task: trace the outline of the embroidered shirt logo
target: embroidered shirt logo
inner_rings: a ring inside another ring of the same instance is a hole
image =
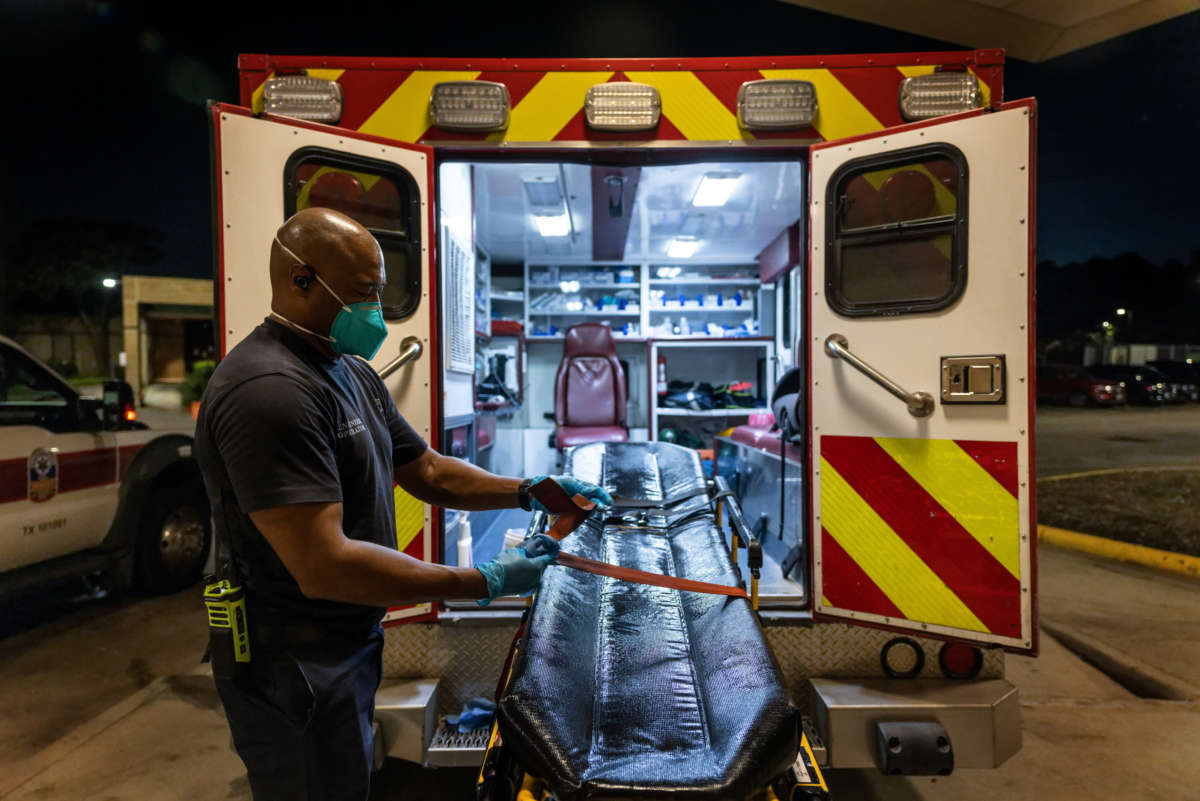
[[[339,440],[347,438],[365,432],[366,428],[361,418],[355,417],[340,423],[337,428],[336,435]]]

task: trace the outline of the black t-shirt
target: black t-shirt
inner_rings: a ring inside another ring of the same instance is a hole
[[[250,512],[298,503],[341,502],[343,510],[343,531],[347,537],[396,548],[393,468],[418,458],[428,446],[399,414],[383,382],[368,364],[352,356],[327,357],[283,325],[268,318],[229,352],[214,371],[203,397],[194,450],[211,500],[217,535],[232,543],[252,614],[275,620],[354,627],[374,625],[386,611],[381,608],[306,598],[289,572],[249,517]]]

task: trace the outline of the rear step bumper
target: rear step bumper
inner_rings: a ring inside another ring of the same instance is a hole
[[[882,679],[836,679],[814,678],[809,680],[813,690],[813,721],[828,751],[828,768],[884,768],[885,755],[880,753],[877,723],[891,721],[935,722],[944,728],[952,750],[954,768],[996,768],[1017,752],[1021,745],[1020,709],[1017,689],[1005,679],[966,681],[931,679],[894,680]]]

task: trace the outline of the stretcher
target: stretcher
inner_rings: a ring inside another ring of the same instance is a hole
[[[675,589],[555,565],[547,570],[518,640],[498,706],[498,737],[524,773],[541,779],[557,799],[648,798],[739,799],[764,789],[792,766],[800,749],[800,721],[748,598]],[[615,496],[635,502],[592,513],[560,542],[563,554],[664,576],[738,588],[742,583],[717,524],[697,453],[667,443],[599,443],[571,449],[566,458],[566,472],[607,487]],[[551,519],[541,518],[533,526],[551,529]]]

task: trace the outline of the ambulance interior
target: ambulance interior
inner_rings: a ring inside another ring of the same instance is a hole
[[[662,440],[698,449],[706,474],[712,475],[714,437],[748,424],[770,429],[769,402],[777,378],[796,363],[801,280],[795,264],[771,282],[760,282],[760,253],[799,231],[805,208],[806,165],[799,160],[675,161],[634,166],[578,161],[511,160],[444,160],[437,167],[437,245],[442,323],[443,399],[442,450],[504,475],[556,475],[563,464],[556,421],[556,382],[571,327],[587,323],[604,325],[623,375],[627,398],[617,417],[629,441]],[[801,467],[788,463],[788,505],[782,534],[778,523],[779,495],[774,481],[733,489],[758,496],[759,507],[774,511],[745,517],[765,548],[760,592],[764,603],[791,604],[806,601],[803,570],[787,563],[802,552]],[[448,564],[479,563],[504,548],[505,535],[523,536],[531,515],[519,509],[469,513],[443,511],[443,560]],[[772,454],[773,475],[778,481],[779,459]],[[570,394],[557,404],[582,402]]]

